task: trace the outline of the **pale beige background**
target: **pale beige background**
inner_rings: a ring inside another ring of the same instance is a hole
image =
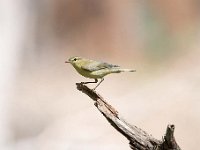
[[[137,73],[126,73],[107,76],[97,91],[103,95],[112,105],[116,107],[123,117],[130,123],[138,126],[150,133],[156,138],[161,139],[165,131],[167,124],[171,123],[176,125],[175,136],[182,149],[197,149],[200,135],[200,49],[200,39],[199,0],[168,0],[164,1],[152,0],[148,1],[126,0],[122,1],[118,0],[51,0],[47,1],[43,0],[38,1],[30,0],[0,0],[0,7],[0,83],[0,149],[9,150],[109,150],[129,150],[128,141],[111,127],[94,106],[92,101],[86,96],[76,90],[75,83],[88,80],[83,77],[79,76],[72,67],[64,62],[68,58],[76,55],[108,62],[137,70]]]

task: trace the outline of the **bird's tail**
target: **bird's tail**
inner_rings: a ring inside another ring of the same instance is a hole
[[[132,69],[119,69],[121,73],[122,72],[136,72],[136,70]]]
[[[119,69],[112,69],[112,73],[116,73],[125,72],[136,72],[136,70],[132,69],[123,69],[117,68]]]

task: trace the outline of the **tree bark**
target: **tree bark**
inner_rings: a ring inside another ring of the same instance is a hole
[[[129,144],[131,149],[136,150],[181,150],[177,143],[176,142],[174,135],[174,131],[175,127],[174,125],[168,125],[167,128],[166,132],[163,139],[162,140],[158,140],[153,137],[146,132],[139,128],[126,122],[123,118],[121,118],[117,110],[105,101],[104,98],[95,91],[89,88],[85,85],[81,83],[76,83],[77,87],[78,90],[84,93],[89,96],[93,101],[94,99],[94,104],[107,120],[114,128],[129,140]]]

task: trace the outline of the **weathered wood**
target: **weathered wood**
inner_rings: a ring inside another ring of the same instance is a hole
[[[106,102],[103,97],[93,90],[81,83],[77,83],[77,88],[80,92],[81,91],[87,95],[92,99],[94,100],[94,104],[103,115],[114,128],[128,139],[131,149],[136,150],[181,150],[179,146],[177,144],[174,137],[174,132],[175,126],[173,125],[168,125],[167,128],[166,133],[163,139],[164,140],[158,140],[154,138],[146,132],[139,128],[126,122],[123,118],[122,119],[116,109]]]

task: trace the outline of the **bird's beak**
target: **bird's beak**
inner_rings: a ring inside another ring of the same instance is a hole
[[[65,63],[71,63],[69,61],[65,61]]]

